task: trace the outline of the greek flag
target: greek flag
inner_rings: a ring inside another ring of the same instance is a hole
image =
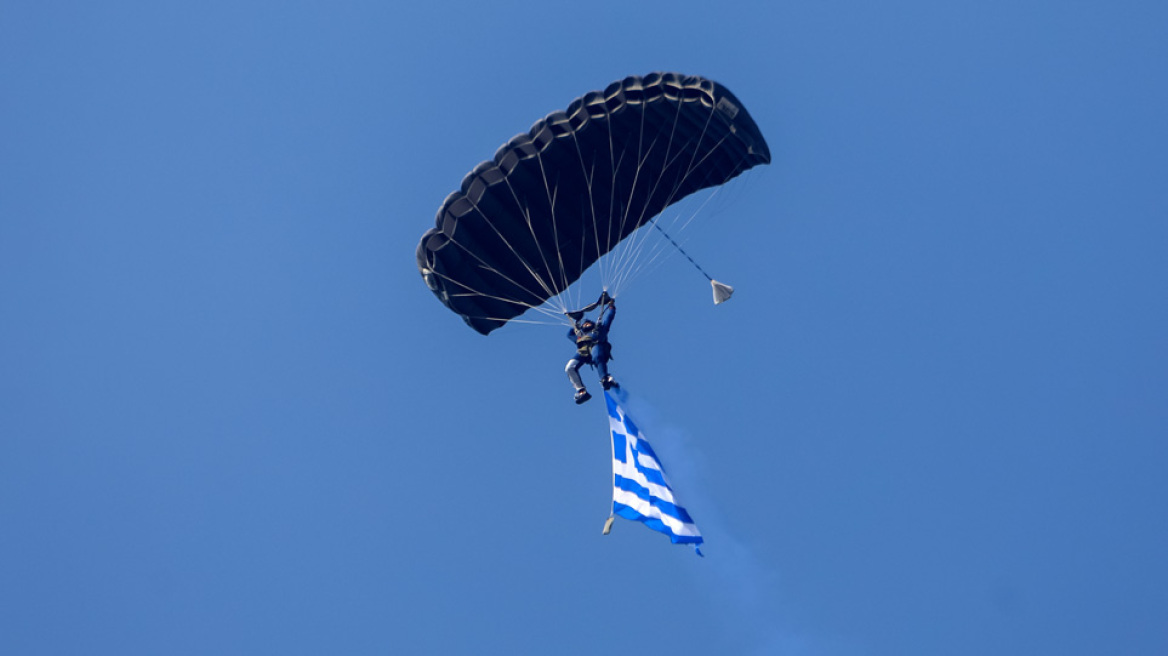
[[[678,504],[659,459],[641,432],[611,393],[606,390],[605,395],[612,437],[613,453],[613,514],[627,519],[644,523],[647,527],[668,535],[674,544],[693,544],[698,555],[702,555],[698,546],[704,542],[699,530],[686,510]],[[611,517],[605,527],[605,534],[611,527]]]

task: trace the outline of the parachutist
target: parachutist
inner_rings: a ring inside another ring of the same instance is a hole
[[[565,313],[573,320],[573,325],[567,336],[576,344],[576,353],[567,363],[565,370],[571,383],[575,389],[574,401],[578,404],[582,404],[591,398],[579,375],[579,368],[585,364],[594,365],[598,371],[603,389],[608,390],[619,386],[608,372],[607,364],[611,357],[611,346],[608,340],[608,334],[615,316],[615,299],[610,298],[605,290],[596,302],[580,310]],[[584,315],[598,307],[602,307],[596,322],[583,316]]]

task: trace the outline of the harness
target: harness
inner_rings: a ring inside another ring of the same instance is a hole
[[[591,352],[594,345],[598,342],[595,331],[585,332],[580,330],[576,330],[576,336],[575,340],[577,348],[578,355],[586,358],[591,357]]]
[[[609,308],[603,308],[596,322],[586,321],[581,321],[585,313],[594,309],[602,303],[611,300],[605,291],[598,301],[581,310],[566,313],[573,321],[572,331],[576,345],[577,356],[584,362],[592,362],[592,349],[598,345],[603,344],[607,346],[603,355],[606,361],[611,359],[611,346],[605,338],[606,330],[602,329],[600,324]],[[588,331],[582,327],[582,323],[592,323],[592,328]]]

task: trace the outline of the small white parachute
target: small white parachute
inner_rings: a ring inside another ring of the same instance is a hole
[[[732,296],[734,289],[732,286],[710,279],[713,291],[713,296],[714,304],[716,305],[726,301]]]

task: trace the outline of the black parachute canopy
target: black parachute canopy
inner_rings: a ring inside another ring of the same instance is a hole
[[[565,111],[553,112],[501,147],[491,161],[482,162],[464,177],[460,189],[447,197],[436,214],[436,226],[424,233],[416,251],[418,267],[427,285],[442,302],[483,335],[565,290],[591,265],[668,206],[697,191],[724,183],[756,165],[770,163],[769,146],[744,106],[728,89],[708,79],[674,73],[653,73],[644,77],[632,76],[574,100]]]

